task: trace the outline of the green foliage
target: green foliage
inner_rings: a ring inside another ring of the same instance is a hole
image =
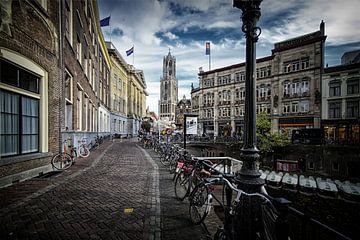
[[[141,128],[146,132],[150,132],[151,126],[151,125],[150,121],[144,121],[143,123],[142,121]]]
[[[274,151],[274,148],[279,147],[283,147],[289,144],[289,141],[286,136],[283,135],[279,133],[272,133],[271,130],[271,122],[270,120],[265,113],[260,113],[262,114],[257,115],[256,128],[257,126],[257,145],[259,149],[262,153],[270,153]]]

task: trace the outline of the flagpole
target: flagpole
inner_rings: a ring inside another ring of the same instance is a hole
[[[134,48],[134,43],[132,49],[133,47],[133,64],[135,70],[134,61],[134,57],[135,53]]]
[[[211,50],[209,53],[209,72],[211,69]]]
[[[112,33],[111,28],[111,23],[109,19],[110,34],[110,43],[111,41],[111,37]],[[111,13],[110,15],[110,20],[111,18]]]

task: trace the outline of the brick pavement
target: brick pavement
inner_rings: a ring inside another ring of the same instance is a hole
[[[156,184],[156,168],[154,172],[154,163],[144,155],[142,150],[133,143],[126,141],[124,142],[106,143],[98,149],[98,158],[94,151],[92,159],[81,159],[67,171],[47,179],[35,179],[14,185],[5,189],[1,189],[0,228],[0,239],[153,239],[160,238],[160,222],[151,214],[161,213],[156,208],[156,195],[159,191]],[[155,196],[155,204],[151,204],[153,196]]]
[[[76,164],[66,171],[48,178],[37,178],[22,182],[6,188],[0,189],[0,239],[157,239],[211,239],[218,223],[216,217],[212,214],[206,218],[205,225],[193,225],[190,221],[188,215],[188,201],[180,202],[175,200],[172,177],[159,161],[156,154],[151,150],[146,151],[138,146],[135,141],[125,141],[107,142],[103,144],[86,159],[79,159]]]
[[[147,151],[159,166],[160,182],[160,189],[161,213],[162,233],[163,239],[212,239],[217,229],[222,223],[213,211],[212,209],[210,213],[205,219],[204,224],[200,225],[196,225],[192,224],[189,218],[189,204],[186,198],[183,202],[179,201],[175,198],[174,187],[174,183],[172,179],[173,175],[168,172],[167,168],[162,165],[156,153],[152,149],[147,149]]]

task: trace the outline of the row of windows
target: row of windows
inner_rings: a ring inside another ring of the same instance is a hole
[[[271,66],[267,66],[267,67],[258,68],[256,69],[256,73],[257,79],[265,78],[266,77],[270,77],[271,75]]]
[[[256,75],[257,79],[259,79],[269,77],[271,76],[271,66],[268,66],[266,67],[257,68],[256,71]],[[232,82],[231,75],[229,74],[230,75],[219,76],[217,80],[217,84],[220,85],[224,85],[228,84]],[[245,72],[243,71],[241,72],[239,72],[235,73],[235,82],[241,82],[245,81]],[[214,79],[205,79],[204,81],[203,79],[204,86],[207,87],[214,86]]]
[[[125,99],[120,98],[122,97],[118,97],[115,95],[114,94],[113,103],[112,109],[115,111],[121,112],[124,113],[126,112],[126,104],[127,104]]]
[[[310,67],[309,58],[310,57],[305,57],[307,58],[303,58],[286,62],[283,63],[283,73],[295,72],[296,71],[307,69]]]
[[[283,114],[298,113],[305,113],[309,112],[309,108],[310,104],[308,100],[304,100],[306,101],[295,102],[283,103]]]
[[[356,118],[360,116],[359,109],[359,100],[348,100],[346,103],[346,113],[345,113],[347,118]],[[342,102],[340,101],[332,101],[328,103],[328,117],[331,118],[342,118]]]
[[[347,81],[346,85],[347,91],[347,95],[359,94],[360,79],[351,79]],[[333,80],[329,82],[329,95],[330,97],[341,96],[341,81],[339,80]]]
[[[309,80],[297,81],[294,80],[293,82],[289,81],[284,81],[283,84],[283,96],[286,97],[295,97],[308,96],[310,90],[309,88],[309,84],[310,84]]]
[[[270,105],[264,104],[258,104],[256,107],[256,113],[259,114],[262,112],[268,113],[269,115],[271,110]],[[219,117],[230,117],[231,113],[231,108],[227,107],[221,107],[223,108],[219,108]],[[234,110],[234,116],[244,116],[245,112],[245,110],[244,106],[240,106],[242,107],[235,107]],[[212,108],[208,109],[204,109],[204,116],[205,118],[209,118],[214,117],[214,109]]]

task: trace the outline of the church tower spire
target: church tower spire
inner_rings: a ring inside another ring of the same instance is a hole
[[[159,110],[159,114],[160,118],[167,118],[171,121],[175,121],[175,111],[176,105],[178,101],[178,82],[176,78],[176,61],[175,57],[171,55],[171,51],[169,47],[169,51],[168,55],[164,57],[163,62],[163,75],[160,79],[160,93]]]

